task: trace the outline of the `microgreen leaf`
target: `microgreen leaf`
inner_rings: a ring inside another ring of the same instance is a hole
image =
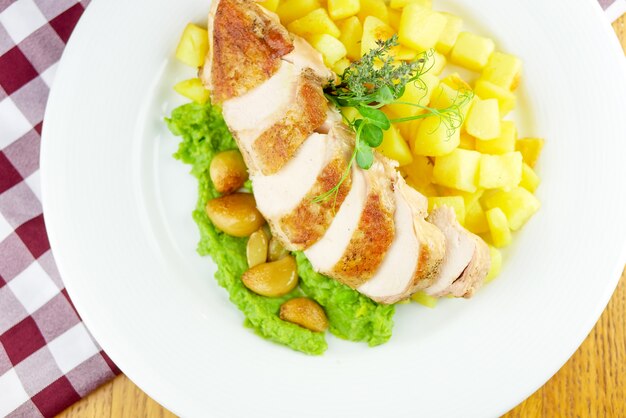
[[[358,143],[356,154],[356,161],[358,166],[366,170],[370,168],[373,165],[374,157],[372,148],[362,143]]]
[[[358,112],[362,115],[367,123],[380,127],[382,129],[386,130],[390,128],[390,122],[387,116],[381,110],[367,106],[361,105],[357,107]]]
[[[362,130],[361,135],[361,139],[364,143],[373,148],[378,147],[382,143],[383,139],[383,130],[378,126],[369,123],[365,123]]]

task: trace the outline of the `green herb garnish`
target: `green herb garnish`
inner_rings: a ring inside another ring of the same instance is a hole
[[[368,52],[359,60],[352,63],[339,78],[339,83],[330,82],[324,91],[327,99],[339,109],[346,124],[356,133],[354,149],[345,173],[335,187],[315,198],[314,202],[322,202],[337,194],[341,185],[348,176],[355,161],[359,167],[367,170],[373,165],[374,159],[373,149],[379,146],[383,140],[383,131],[389,129],[392,123],[402,123],[433,116],[439,117],[451,136],[463,124],[462,108],[474,97],[470,90],[460,90],[452,105],[444,109],[436,109],[416,103],[400,101],[409,83],[418,83],[419,87],[427,93],[427,86],[420,78],[433,67],[426,65],[434,55],[434,50],[423,52],[414,61],[398,63],[390,52],[393,47],[399,45],[397,35],[393,35],[390,39],[377,41],[377,47]],[[413,106],[423,109],[424,113],[414,116],[390,120],[380,108],[391,103]],[[361,118],[349,119],[340,109],[351,106],[357,110]]]

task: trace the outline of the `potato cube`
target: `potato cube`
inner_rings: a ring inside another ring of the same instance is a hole
[[[319,8],[292,22],[288,26],[288,30],[293,33],[308,39],[313,35],[320,34],[327,34],[338,39],[340,31],[336,24],[331,20],[326,10],[322,8]]]
[[[415,183],[412,178],[409,178],[406,180],[408,185],[416,190],[423,195],[428,197],[437,195],[437,190],[435,186],[431,183],[429,183],[422,185]]]
[[[427,70],[427,74],[436,75],[440,75],[445,67],[447,63],[445,56],[436,51],[432,51],[432,55],[429,50],[425,54],[426,63],[425,61],[425,69]]]
[[[415,184],[422,185],[426,185],[432,183],[433,179],[433,164],[428,157],[422,156],[414,156],[413,162],[401,168],[407,175],[408,179],[409,179]]]
[[[182,34],[175,53],[176,58],[185,64],[194,67],[199,67],[203,65],[209,48],[208,38],[208,34],[207,30],[190,23],[185,28]]]
[[[351,64],[350,60],[344,57],[335,63],[332,68],[335,73],[340,76],[344,73],[345,69],[347,69],[350,65]]]
[[[388,10],[386,4],[383,0],[360,0],[361,5],[360,10],[358,14],[358,17],[363,23],[368,16],[373,16],[381,20],[386,23],[389,23]]]
[[[438,301],[438,298],[429,295],[423,291],[419,291],[411,296],[411,298],[413,301],[431,309],[435,307]]]
[[[412,150],[416,155],[431,156],[443,156],[451,153],[460,144],[460,134],[459,129],[449,130],[439,117],[435,116],[431,116],[422,120],[412,143]]]
[[[267,0],[257,3],[261,6],[270,11],[275,12],[276,12],[277,8],[279,4],[280,0]]]
[[[408,47],[419,51],[423,51],[434,47],[436,44],[446,24],[446,18],[439,13],[435,12],[416,3],[412,3],[403,8],[399,31],[399,42]]]
[[[178,93],[192,100],[197,103],[202,104],[206,103],[209,99],[210,95],[210,91],[205,89],[200,79],[196,78],[185,80],[178,83],[174,86],[174,90]]]
[[[405,91],[399,101],[406,102],[422,106],[427,106],[431,99],[431,97],[436,88],[439,83],[439,79],[435,76],[427,73],[421,77],[420,81],[418,81],[407,84]],[[387,106],[396,118],[402,118],[411,117],[425,113],[424,109],[417,106],[402,104],[391,104]]]
[[[487,209],[500,208],[504,212],[508,220],[510,227],[513,231],[519,230],[539,209],[541,205],[538,199],[531,193],[522,187],[516,187],[509,191],[499,191],[487,197],[484,202]]]
[[[340,60],[346,56],[347,52],[345,46],[339,40],[334,37],[324,33],[325,34],[316,34],[309,37],[309,40],[312,46],[321,53],[327,66],[331,67],[337,63]]]
[[[476,138],[482,140],[491,140],[499,137],[501,133],[499,105],[497,99],[492,99],[482,100],[478,98],[474,100],[465,120],[465,131]]]
[[[395,32],[393,28],[381,20],[373,16],[368,16],[364,21],[362,38],[360,43],[361,47],[361,56],[378,47],[378,41],[382,40],[386,40],[392,37]],[[417,56],[417,52],[408,48],[399,45],[391,48],[389,52],[396,60],[412,60]]]
[[[351,122],[353,122],[358,119],[363,119],[362,115],[360,114],[356,108],[352,107],[343,107],[342,109],[341,107],[341,112],[344,118]]]
[[[517,138],[517,130],[514,121],[501,121],[501,132],[499,137],[495,139],[486,141],[478,140],[476,143],[476,150],[482,153],[489,154],[501,154],[513,152],[515,149]]]
[[[484,284],[487,284],[494,280],[501,272],[502,260],[502,255],[500,251],[492,246],[489,246],[490,257],[491,261],[489,271],[485,279]]]
[[[408,5],[408,4],[415,3],[423,7],[424,7],[432,9],[432,0],[390,0],[390,7],[393,9],[401,9]]]
[[[479,202],[484,192],[484,190],[479,189],[474,192],[468,192],[455,189],[439,185],[437,187],[439,197],[440,196],[459,196],[463,198],[465,203],[466,208],[470,206],[475,202]]]
[[[461,133],[460,137],[460,141],[459,148],[465,149],[468,150],[476,150],[477,146],[477,142],[475,138],[470,135],[466,133]]]
[[[516,149],[522,153],[524,161],[531,167],[534,167],[539,157],[544,145],[544,140],[537,138],[524,138],[518,140],[516,144]]]
[[[440,36],[437,42],[436,47],[437,51],[445,55],[449,54],[455,44],[460,33],[463,25],[463,20],[459,17],[449,13],[441,13],[446,17],[447,21],[443,31]]]
[[[328,9],[330,17],[334,20],[338,20],[346,18],[355,15],[359,12],[360,8],[360,0],[328,0]]]
[[[499,52],[494,52],[489,59],[480,78],[484,80],[508,90],[515,90],[517,87],[521,78],[522,64],[521,60],[517,57],[512,55]]]
[[[341,34],[339,38],[346,48],[347,52],[347,57],[352,60],[358,60],[361,56],[361,41],[363,34],[363,27],[360,20],[355,15],[342,21],[339,27]]]
[[[287,0],[280,3],[276,10],[281,22],[285,26],[296,20],[321,7],[319,0]]]
[[[431,97],[430,107],[437,109],[445,109],[455,105],[459,105],[459,111],[462,117],[466,118],[468,112],[474,99],[472,91],[459,90],[450,86],[444,82],[445,78],[434,90]]]
[[[444,77],[441,81],[443,83],[454,89],[456,91],[471,91],[472,89],[469,83],[466,82],[459,74],[455,72]]]
[[[404,138],[410,142],[414,139],[416,135],[422,120],[420,119],[410,121],[406,122],[402,122],[394,123]],[[395,113],[390,113],[392,119],[396,117]]]
[[[401,167],[412,163],[413,159],[409,146],[403,138],[396,127],[392,125],[389,129],[383,132],[383,141],[377,149],[380,152],[385,156],[398,162]]]
[[[485,233],[489,231],[489,227],[487,221],[485,213],[479,201],[476,201],[471,204],[466,206],[465,221],[464,226],[471,232],[475,234],[480,234]]]
[[[430,213],[435,209],[442,206],[447,206],[453,209],[456,215],[458,222],[462,225],[464,224],[466,215],[464,199],[460,196],[447,196],[443,197],[428,197],[429,210]]]
[[[400,24],[401,16],[401,11],[388,8],[388,21],[390,26],[397,32],[399,28]]]
[[[500,155],[491,155],[483,154],[481,158],[479,173],[479,179],[478,183],[481,188],[490,189],[509,189],[519,185],[522,174],[522,155],[518,152],[512,152]]]
[[[540,183],[540,178],[530,166],[523,162],[522,171],[522,176],[520,186],[523,187],[532,193],[534,193],[538,187]]]
[[[475,151],[456,149],[452,153],[435,159],[435,163],[433,171],[433,179],[434,183],[464,191],[473,192],[477,191],[477,178],[481,154]]]
[[[467,32],[461,32],[452,50],[450,58],[452,62],[465,68],[475,71],[479,71],[483,69],[487,63],[495,48],[495,44],[491,39]]]
[[[485,214],[494,246],[500,248],[510,245],[512,238],[511,232],[509,227],[509,223],[506,216],[502,210],[496,207],[487,211]]]
[[[479,79],[475,85],[475,93],[482,99],[497,99],[501,116],[505,116],[516,107],[517,99],[516,95],[509,90],[496,85],[484,80]]]

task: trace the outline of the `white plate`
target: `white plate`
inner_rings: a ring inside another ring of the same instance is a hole
[[[516,405],[544,383],[565,362],[587,335],[608,301],[625,262],[626,156],[626,66],[616,39],[595,1],[545,0],[512,1],[478,0],[435,1],[436,7],[455,11],[481,32],[495,36],[501,49],[519,54],[525,60],[524,102],[533,104],[521,133],[547,136],[547,145],[540,164],[542,210],[524,229],[509,252],[502,276],[470,301],[445,300],[433,312],[415,305],[399,307],[392,341],[377,349],[329,338],[329,350],[323,357],[309,357],[263,340],[242,326],[242,316],[212,278],[211,260],[195,255],[197,232],[190,215],[196,199],[195,182],[185,166],[170,157],[178,145],[161,121],[181,100],[170,91],[174,82],[194,74],[172,59],[181,30],[190,19],[202,23],[209,6],[206,0],[95,0],[86,11],[66,49],[49,102],[43,136],[42,161],[44,208],[52,247],[67,288],[89,329],[124,372],[153,398],[182,416],[364,417],[369,416],[495,416]]]

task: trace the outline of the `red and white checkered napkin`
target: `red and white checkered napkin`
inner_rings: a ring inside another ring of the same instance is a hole
[[[91,337],[71,304],[55,265],[46,234],[39,192],[39,146],[44,108],[57,63],[70,34],[89,0],[0,0],[0,416],[23,417],[53,416],[120,372]],[[616,17],[625,10],[626,0],[599,0],[609,15]]]
[[[71,32],[87,4],[73,0],[0,0],[0,417],[52,417],[103,383],[113,378],[119,371],[91,337],[71,304],[55,265],[46,234],[40,199],[39,160],[40,136],[45,105],[58,61]]]

